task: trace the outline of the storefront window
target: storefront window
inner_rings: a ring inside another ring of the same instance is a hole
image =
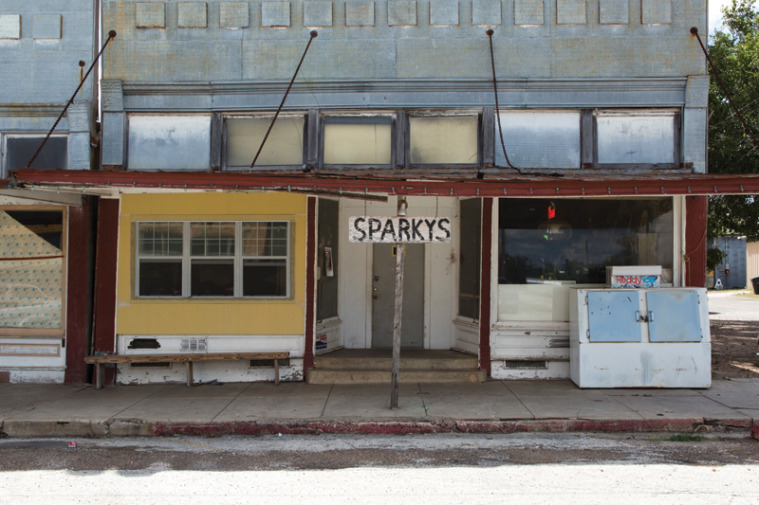
[[[481,206],[481,199],[463,199],[460,204],[460,241],[459,264],[459,306],[458,315],[479,321],[480,303],[481,237],[481,219],[482,215]]]
[[[655,199],[601,200],[573,199],[501,199],[499,210],[499,284],[536,284],[558,282],[564,283],[601,284],[606,283],[606,267],[617,265],[661,265],[670,278],[673,259],[673,207],[671,198]]]
[[[338,316],[338,257],[339,227],[338,223],[339,211],[339,205],[338,201],[326,199],[319,199],[318,212],[317,288],[317,320],[323,321]]]
[[[0,210],[0,249],[3,260],[0,264],[0,333],[15,332],[22,330],[63,330],[64,243],[64,212],[60,210],[27,210],[15,208]]]

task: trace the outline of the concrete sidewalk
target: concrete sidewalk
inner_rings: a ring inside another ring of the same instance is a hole
[[[303,383],[235,383],[187,387],[179,384],[128,386],[111,386],[99,391],[88,385],[0,384],[0,436],[23,437],[72,437],[191,434],[198,435],[244,434],[389,433],[484,432],[503,433],[533,431],[670,431],[685,432],[730,429],[752,430],[759,421],[759,379],[715,380],[710,389],[580,389],[569,381],[497,381],[467,384],[401,384],[399,409],[389,410],[390,385],[311,385]]]

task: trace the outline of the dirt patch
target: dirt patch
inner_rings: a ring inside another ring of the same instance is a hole
[[[712,321],[711,325],[712,353],[712,374],[714,378],[759,378],[759,356],[757,356],[757,340],[759,336],[759,321],[726,321]]]

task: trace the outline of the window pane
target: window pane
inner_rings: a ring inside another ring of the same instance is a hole
[[[535,111],[502,111],[500,115],[506,152],[512,164],[519,168],[580,168],[580,113],[576,111],[557,112]],[[495,124],[495,142],[496,166],[507,166],[499,136],[498,125]]]
[[[191,256],[234,256],[235,228],[234,223],[219,223],[210,222],[206,223],[191,223]]]
[[[41,136],[30,136],[12,137],[8,136],[6,140],[5,169],[6,174],[11,170],[23,169],[45,139]],[[68,167],[67,137],[51,136],[30,167],[34,169],[64,169]]]
[[[210,168],[210,130],[211,120],[210,116],[130,116],[129,121],[128,150],[128,167],[132,170],[189,170]]]
[[[178,297],[182,295],[182,264],[181,260],[172,260],[150,259],[150,260],[140,260],[139,287],[139,296],[174,296]]]
[[[218,260],[202,259],[204,260],[193,259],[191,265],[191,296],[222,296],[229,297],[234,296],[234,265],[233,260]]]
[[[575,283],[606,283],[606,266],[619,265],[658,265],[671,270],[673,259],[673,207],[671,198],[657,199],[596,200],[562,199],[502,199],[499,208],[499,284],[544,283],[548,281],[569,281]]]
[[[598,163],[605,164],[655,164],[660,163],[671,164],[675,162],[675,141],[674,137],[675,133],[674,113],[653,114],[600,114],[596,115],[597,139],[597,153]]]
[[[480,281],[480,265],[481,217],[481,206],[480,199],[469,199],[461,201],[460,213],[461,219],[459,266],[459,315],[473,319],[479,319]]]
[[[138,227],[139,255],[144,256],[181,256],[183,253],[182,245],[183,229],[182,223],[154,222],[147,222],[145,223],[140,223]]]
[[[244,256],[287,256],[288,226],[287,222],[251,222],[242,224],[242,244]]]
[[[303,165],[303,157],[304,117],[279,117],[275,123],[268,137],[265,145],[256,163],[257,166],[286,165]],[[226,161],[227,167],[249,167],[252,162],[271,123],[271,118],[251,118],[247,119],[226,119]]]
[[[286,260],[274,259],[270,260],[264,259],[246,259],[243,263],[243,296],[287,296],[287,271]]]
[[[318,202],[318,239],[317,268],[319,272],[317,276],[317,320],[324,320],[338,315],[338,271],[337,267],[339,259],[338,251],[339,237],[339,202],[321,198]]]
[[[413,117],[409,118],[410,140],[410,163],[415,164],[476,164],[478,160],[478,119],[475,115],[467,117]]]
[[[323,163],[329,165],[350,164],[373,165],[391,165],[391,159],[392,126],[390,122],[367,123],[358,117],[355,123],[337,123],[325,122],[324,127],[324,148]]]

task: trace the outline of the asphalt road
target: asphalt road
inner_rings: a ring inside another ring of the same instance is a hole
[[[365,467],[447,467],[452,465],[476,467],[492,467],[504,465],[585,464],[594,463],[617,464],[663,464],[712,465],[759,464],[759,442],[749,438],[746,431],[682,436],[684,441],[672,441],[673,433],[553,434],[469,435],[463,434],[413,435],[373,435],[268,436],[256,437],[233,436],[214,438],[172,437],[88,439],[75,441],[77,448],[69,448],[70,440],[50,439],[0,439],[0,471],[61,470],[81,472],[106,470],[143,471],[152,469],[222,471],[300,469],[339,469]]]
[[[710,291],[708,295],[709,313],[710,320],[756,321],[759,321],[759,298],[740,296],[734,291],[721,292],[717,291]]]
[[[457,504],[609,504],[758,504],[759,497],[759,444],[744,433],[706,434],[704,440],[671,441],[672,434],[529,434],[507,435],[347,436],[222,437],[213,439],[184,437],[87,440],[77,441],[77,448],[68,448],[68,440],[0,440],[0,502],[9,504],[68,503],[149,504],[226,503],[285,504]]]

